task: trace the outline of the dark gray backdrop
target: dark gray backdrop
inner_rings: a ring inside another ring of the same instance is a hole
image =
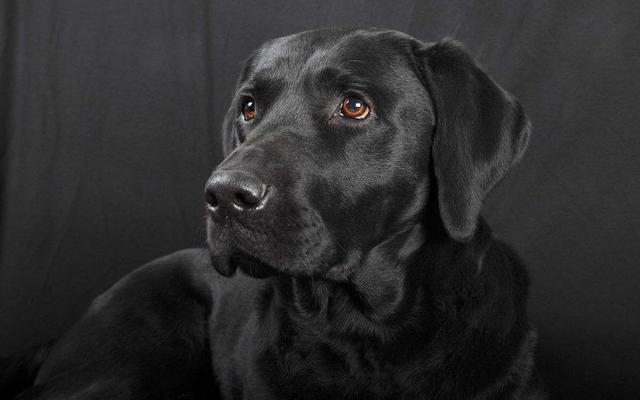
[[[451,36],[463,41],[490,74],[520,99],[533,122],[534,134],[527,154],[518,168],[490,196],[484,212],[498,235],[512,244],[529,264],[533,283],[530,312],[540,332],[539,366],[548,385],[558,399],[636,398],[640,389],[640,225],[639,100],[639,9],[637,2],[551,1],[470,2],[466,1],[232,1],[224,2],[155,0],[65,1],[0,1],[0,98],[1,214],[0,224],[0,353],[7,353],[60,334],[79,316],[91,298],[141,263],[174,250],[204,244],[202,187],[211,169],[220,161],[219,126],[242,60],[265,39],[315,27],[360,25],[398,29],[429,41]]]

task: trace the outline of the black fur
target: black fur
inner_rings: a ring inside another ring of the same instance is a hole
[[[9,357],[0,357],[0,399],[8,399],[12,398],[26,388],[32,385],[42,364],[47,357],[55,341],[50,341],[45,343],[33,346]]]
[[[528,277],[515,252],[494,238],[479,214],[483,198],[523,154],[529,135],[529,122],[517,101],[488,77],[456,42],[424,43],[398,32],[377,30],[321,30],[301,33],[268,42],[251,56],[240,76],[237,91],[223,125],[225,159],[215,170],[207,187],[210,193],[221,176],[239,171],[264,183],[269,197],[263,207],[231,215],[212,212],[208,220],[208,250],[187,250],[165,257],[135,271],[97,299],[83,319],[56,346],[38,374],[35,386],[19,398],[129,399],[140,398],[307,399],[543,399],[534,368],[535,335],[526,318]],[[345,119],[337,111],[344,96],[360,96],[372,109],[364,120]],[[242,116],[242,103],[251,96],[256,104],[256,117],[247,123]]]

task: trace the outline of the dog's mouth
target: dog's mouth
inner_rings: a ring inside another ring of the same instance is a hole
[[[252,251],[246,240],[240,235],[228,226],[213,228],[210,224],[207,243],[212,264],[218,273],[226,277],[230,277],[234,275],[238,269],[247,275],[256,278],[266,278],[279,273],[275,268]],[[216,233],[212,233],[212,229],[216,229]]]
[[[296,219],[276,209],[271,211],[272,218],[251,219],[238,217],[232,218],[207,218],[207,242],[212,264],[220,275],[228,277],[233,276],[239,268],[246,275],[257,278],[265,278],[279,274],[309,275],[317,273],[316,268],[320,260],[327,257],[328,251],[332,249],[329,245],[328,233],[321,228],[318,218]]]
[[[277,270],[265,262],[256,257],[241,251],[232,254],[229,260],[229,264],[233,271],[239,268],[242,272],[251,277],[263,279],[277,274]]]
[[[211,240],[208,244],[211,262],[216,271],[225,277],[229,277],[234,275],[238,269],[247,275],[256,278],[266,278],[274,275],[279,272],[265,261],[247,252],[233,248],[228,248],[220,243],[212,243]]]

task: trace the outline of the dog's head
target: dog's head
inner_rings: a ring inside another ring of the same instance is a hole
[[[378,245],[403,236],[395,250],[407,253],[420,246],[421,235],[415,232],[443,227],[452,239],[464,241],[473,235],[484,197],[526,149],[530,125],[519,103],[486,75],[456,42],[424,43],[398,32],[373,30],[325,31],[303,32],[268,42],[251,56],[242,73],[223,126],[225,159],[212,174],[205,188],[208,211],[208,244],[214,266],[222,275],[231,275],[238,266],[253,277],[278,273],[318,276],[350,269]],[[431,227],[423,221],[429,203],[440,216],[440,227]],[[412,244],[407,248],[410,231]]]

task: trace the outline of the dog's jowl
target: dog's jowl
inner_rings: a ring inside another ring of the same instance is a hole
[[[479,213],[486,194],[524,154],[531,128],[523,109],[513,96],[499,87],[455,41],[423,42],[399,32],[379,30],[322,30],[306,32],[269,41],[251,55],[242,70],[222,128],[225,158],[206,182],[207,249],[187,250],[166,256],[134,271],[94,301],[84,317],[49,350],[32,386],[20,398],[57,399],[221,398],[230,399],[544,399],[534,364],[536,335],[526,319],[528,277],[514,251],[495,239]]]

